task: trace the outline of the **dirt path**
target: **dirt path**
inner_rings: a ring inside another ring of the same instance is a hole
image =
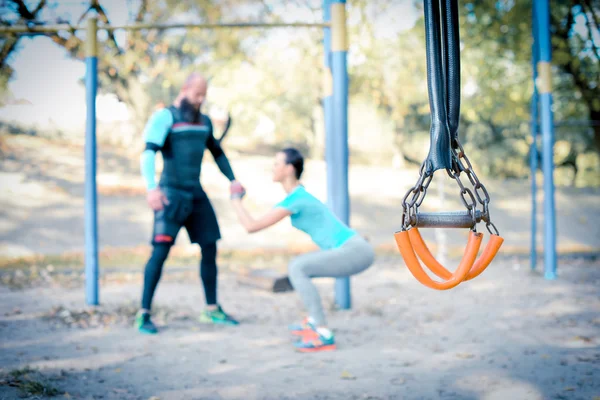
[[[131,314],[139,298],[141,274],[134,274],[134,282],[103,283],[97,321],[87,328],[74,327],[78,312],[85,310],[82,286],[70,290],[56,285],[14,291],[0,286],[0,382],[8,382],[9,371],[28,367],[36,371],[26,376],[48,382],[65,398],[80,399],[461,399],[512,400],[597,399],[600,394],[600,264],[577,262],[560,265],[561,279],[549,282],[515,263],[497,263],[477,279],[446,292],[433,291],[418,284],[397,261],[380,257],[373,268],[353,280],[353,310],[330,312],[330,322],[337,335],[339,348],[336,352],[306,355],[293,352],[285,326],[296,319],[301,310],[295,293],[272,294],[239,286],[233,275],[223,272],[219,291],[223,305],[243,321],[239,327],[217,328],[198,325],[194,319],[204,302],[194,270],[167,274],[157,293],[156,303],[162,330],[157,337],[138,335],[131,327]],[[327,306],[331,304],[331,280],[320,280],[320,288]],[[0,384],[0,399],[15,397],[18,389]]]

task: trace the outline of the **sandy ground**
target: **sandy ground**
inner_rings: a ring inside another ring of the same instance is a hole
[[[220,296],[224,307],[242,320],[239,327],[207,327],[194,322],[204,300],[194,271],[167,274],[158,291],[155,306],[163,314],[159,336],[142,336],[131,328],[132,317],[108,320],[85,329],[63,322],[85,309],[82,287],[68,289],[55,285],[12,291],[6,287],[0,287],[0,333],[1,375],[26,366],[38,372],[66,398],[81,399],[484,399],[488,400],[527,399],[598,399],[600,395],[600,263],[575,261],[560,264],[561,279],[549,282],[515,262],[498,262],[478,278],[447,292],[434,291],[419,285],[398,260],[380,257],[372,268],[353,279],[353,309],[329,312],[330,324],[337,335],[338,351],[304,355],[294,352],[285,326],[297,319],[302,310],[295,292],[273,294],[239,285],[233,274],[221,273]],[[133,306],[139,299],[141,273],[134,282],[102,284],[100,312],[110,315]],[[332,282],[326,279],[318,281],[326,306],[332,308]],[[0,384],[0,398],[15,398],[18,389]]]
[[[56,388],[58,398],[85,399],[330,399],[600,399],[600,262],[560,258],[558,280],[550,281],[530,271],[525,259],[507,256],[512,252],[526,254],[529,243],[529,191],[527,182],[489,182],[493,214],[506,239],[505,252],[483,275],[450,291],[439,292],[423,287],[408,273],[399,256],[379,256],[375,266],[353,280],[353,309],[330,312],[330,322],[339,343],[337,352],[305,355],[294,352],[285,326],[301,317],[302,308],[295,293],[273,294],[239,285],[231,267],[223,263],[219,291],[223,307],[243,321],[240,327],[205,327],[195,321],[204,303],[196,268],[190,265],[167,269],[156,296],[156,311],[161,333],[154,337],[139,335],[130,325],[141,294],[142,265],[123,265],[123,272],[103,270],[99,308],[86,309],[80,268],[67,278],[61,271],[42,265],[35,282],[21,271],[0,270],[0,399],[16,399],[23,382],[42,382]],[[5,257],[83,250],[83,166],[81,149],[24,137],[12,137],[6,141],[11,151],[0,162],[0,256]],[[146,244],[152,227],[135,161],[101,148],[99,163],[99,231],[101,248]],[[400,219],[400,198],[416,178],[416,172],[359,166],[351,168],[352,225],[379,247],[389,246]],[[600,248],[600,190],[562,189],[557,192],[558,243],[560,251],[596,251]],[[223,234],[222,249],[299,248],[308,240],[284,223],[264,233],[248,235],[236,224],[227,199],[227,184],[208,157],[202,178],[219,216]],[[271,158],[231,155],[233,166],[249,190],[248,205],[257,212],[271,206],[283,193],[268,180]],[[318,196],[325,199],[324,163],[308,163],[305,184]],[[466,243],[466,232],[439,234],[424,231],[431,246],[446,242],[449,254]],[[444,209],[461,209],[454,185],[447,179],[443,180]],[[325,304],[332,310],[332,280],[318,281]],[[440,190],[433,185],[425,203],[432,209],[440,209]],[[186,248],[188,236],[180,234],[177,245]],[[19,289],[12,278],[28,283]]]

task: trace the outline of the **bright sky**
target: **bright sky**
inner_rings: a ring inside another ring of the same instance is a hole
[[[84,129],[86,116],[85,95],[85,87],[81,82],[85,77],[85,63],[68,58],[64,50],[47,38],[39,36],[31,38],[22,38],[19,43],[20,50],[13,54],[11,64],[15,73],[8,87],[16,100],[25,100],[27,104],[10,105],[0,108],[0,119],[44,126],[56,126],[66,130]],[[111,96],[97,96],[97,115],[99,120],[110,120],[127,118],[126,108]],[[46,20],[54,20],[59,17],[75,20],[86,10],[86,2],[78,1],[60,1],[60,6],[48,9],[42,17]],[[106,0],[102,2],[113,24],[125,24],[129,17],[128,8],[122,6],[124,0]]]
[[[85,126],[86,111],[85,98],[85,88],[82,82],[85,76],[85,63],[69,59],[64,50],[45,37],[21,38],[19,51],[13,54],[11,64],[16,73],[9,84],[9,89],[16,100],[25,100],[27,104],[13,104],[0,108],[0,120],[19,122],[28,125],[53,126],[68,130],[83,130]],[[419,16],[412,6],[410,0],[392,7],[376,25],[378,36],[388,36],[411,27]],[[127,109],[112,96],[103,95],[97,98],[97,116],[99,121],[127,120]],[[104,0],[101,4],[105,7],[112,24],[121,25],[131,20],[131,10],[137,9],[137,0]],[[59,17],[75,20],[86,10],[86,1],[61,1],[59,6],[48,10],[42,17],[47,20],[54,20]],[[292,3],[284,3],[286,8],[285,15],[289,15],[288,21],[315,21],[322,17],[314,14],[306,8]],[[249,16],[248,12],[236,7],[236,11],[245,16],[232,16],[231,20],[239,20]],[[275,40],[283,40],[286,36],[276,32],[273,36]],[[117,36],[123,38],[121,31]],[[124,2],[128,7],[123,7]]]

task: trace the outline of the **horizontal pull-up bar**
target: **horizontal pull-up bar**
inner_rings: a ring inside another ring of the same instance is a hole
[[[470,228],[477,223],[481,221],[482,217],[481,211],[477,210],[475,214],[475,221],[469,212],[465,211],[435,212],[417,212],[416,215],[412,215],[410,221],[411,225],[423,228]]]
[[[195,24],[191,23],[171,24],[142,24],[115,26],[98,26],[98,30],[104,30],[108,31],[123,30],[131,31],[151,29],[161,30],[174,29],[222,29],[226,28],[235,29],[262,28],[260,29],[275,28],[324,28],[332,26],[329,22],[311,23],[304,23],[300,22],[292,23],[235,23]],[[59,24],[57,25],[37,25],[29,26],[25,25],[11,26],[0,26],[0,34],[17,33],[51,33],[61,31],[67,31],[86,30],[87,26],[73,26],[69,24]]]

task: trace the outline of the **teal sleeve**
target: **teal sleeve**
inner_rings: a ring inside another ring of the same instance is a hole
[[[155,152],[162,147],[173,123],[173,118],[171,112],[167,109],[161,109],[153,114],[146,125],[143,134],[146,145],[146,148],[141,156],[140,161],[141,174],[144,180],[147,190],[153,189],[157,187],[155,180]]]
[[[169,109],[165,108],[155,112],[152,115],[149,119],[144,129],[144,139],[147,144],[150,143],[162,147],[173,123],[173,116]]]
[[[283,208],[289,211],[293,214],[297,214],[300,210],[299,203],[297,198],[294,194],[290,194],[292,195],[289,195],[283,200],[275,205],[275,207]]]
[[[141,156],[140,164],[142,177],[143,177],[147,190],[151,190],[157,187],[155,180],[155,151],[148,149],[146,149]]]

